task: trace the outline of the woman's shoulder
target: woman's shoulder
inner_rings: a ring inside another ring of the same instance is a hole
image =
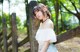
[[[53,24],[52,20],[50,19],[48,19],[47,23],[49,24]]]
[[[51,19],[47,19],[43,24],[41,21],[40,26],[46,25],[46,27],[49,26],[53,26],[53,23]]]
[[[50,19],[47,20],[52,23],[52,20]]]

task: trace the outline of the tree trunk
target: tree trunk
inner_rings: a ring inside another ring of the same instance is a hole
[[[38,44],[36,40],[35,39],[36,32],[38,28],[39,22],[38,20],[37,22],[37,20],[33,18],[32,10],[35,5],[37,5],[37,2],[35,1],[31,1],[28,5],[27,11],[26,11],[28,16],[27,17],[27,24],[29,37],[30,45],[30,52],[38,52]]]
[[[76,13],[75,15],[79,20],[79,25],[80,23],[80,13]]]
[[[65,41],[74,37],[80,37],[80,26],[78,26],[78,27],[68,31],[67,32],[57,36],[58,40],[56,43],[56,44],[61,42]]]
[[[63,31],[64,29],[63,17],[62,15],[63,13],[62,14],[62,9],[60,5],[60,9],[61,19],[61,26],[63,27],[59,28],[62,30],[59,31]]]
[[[58,0],[56,0],[55,7],[56,19],[56,29],[57,35],[59,33],[58,22],[59,10],[59,5]]]
[[[0,48],[0,52],[2,52],[2,48]]]

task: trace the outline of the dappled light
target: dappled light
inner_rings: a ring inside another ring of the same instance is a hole
[[[53,29],[57,37],[57,42],[53,43],[56,47],[58,50],[58,52],[80,52],[80,0],[0,0],[0,52],[38,52],[38,43],[35,38],[36,34],[37,31],[40,25],[41,25],[40,22],[44,22],[45,21],[40,21],[37,19],[36,18],[36,14],[34,17],[33,13],[33,9],[35,5],[36,6],[40,3],[41,3],[45,4],[49,11],[51,16],[50,18],[52,21],[53,25]],[[47,15],[49,15],[48,12],[47,13],[46,11]]]

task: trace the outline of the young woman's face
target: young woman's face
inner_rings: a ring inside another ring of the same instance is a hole
[[[44,17],[43,13],[40,11],[36,11],[35,14],[36,14],[36,18],[40,20],[42,20]]]

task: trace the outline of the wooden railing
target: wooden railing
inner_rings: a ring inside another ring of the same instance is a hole
[[[2,51],[7,52],[18,52],[18,48],[22,46],[26,43],[29,42],[29,39],[27,35],[26,34],[27,38],[26,36],[22,41],[18,42],[17,39],[18,39],[17,35],[17,31],[16,20],[16,13],[12,13],[10,21],[11,21],[11,32],[7,37],[7,29],[6,22],[5,18],[2,18],[3,22],[2,20],[3,25],[2,32],[0,32],[0,52],[4,52]],[[8,48],[11,46],[12,46],[12,48]],[[12,40],[9,39],[12,38]],[[1,48],[4,47],[4,49]],[[10,40],[9,42],[7,41]],[[27,51],[27,50],[26,49],[26,51]],[[28,49],[28,51],[29,51],[29,50]]]

